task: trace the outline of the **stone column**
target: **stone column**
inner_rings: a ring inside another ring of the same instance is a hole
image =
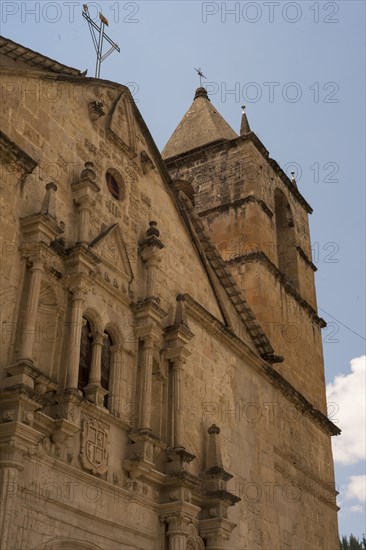
[[[86,292],[84,289],[78,287],[71,290],[72,296],[70,327],[68,352],[67,375],[67,389],[77,390],[78,384],[79,365],[80,357],[81,332],[82,330],[82,317],[84,305],[84,296]]]
[[[74,196],[74,200],[79,212],[78,229],[78,243],[85,243],[89,242],[89,233],[90,217],[92,209],[95,204],[96,195],[100,192],[100,189],[96,182],[96,174],[94,170],[94,166],[92,162],[86,162],[80,176],[80,180],[70,185]]]
[[[147,260],[147,298],[151,298],[155,296],[157,270],[159,263],[161,260],[160,256],[154,251],[156,253],[151,253]]]
[[[18,487],[18,479],[19,473],[16,468],[9,467],[5,467],[0,469],[0,483],[2,504],[0,508],[0,550],[9,550],[10,546],[9,542],[9,529],[12,524],[16,498]]]
[[[78,240],[79,243],[87,243],[89,240],[89,229],[90,215],[93,207],[95,203],[90,197],[86,196],[81,199],[77,202],[77,206],[79,214]]]
[[[101,361],[103,342],[105,338],[104,334],[100,332],[95,335],[93,339],[92,350],[91,367],[89,376],[88,385],[84,389],[85,395],[87,399],[100,406],[104,406],[104,398],[108,393],[108,391],[101,387]]]
[[[151,411],[152,389],[152,375],[153,357],[154,341],[152,337],[146,337],[143,347],[142,368],[143,382],[141,398],[141,410],[140,429],[146,429],[151,430]]]
[[[10,533],[10,529],[13,523],[14,514],[19,482],[19,471],[23,469],[21,462],[21,451],[13,447],[8,446],[0,451],[0,491],[1,495],[0,518],[0,550],[8,550],[14,546],[9,538]]]
[[[35,260],[31,269],[30,281],[23,321],[22,325],[21,344],[19,356],[19,361],[25,360],[32,361],[32,355],[35,336],[36,321],[39,301],[40,291],[43,273],[44,272],[43,263],[41,260]]]
[[[101,358],[104,339],[104,334],[100,332],[93,336],[91,365],[88,383],[93,384],[101,385]]]
[[[174,360],[172,372],[173,372],[173,390],[174,424],[174,448],[183,448],[184,440],[184,430],[182,413],[183,411],[183,388],[182,384],[183,370],[183,364],[182,359],[178,358]]]
[[[160,251],[164,246],[162,242],[159,239],[160,232],[157,228],[157,223],[152,220],[149,224],[150,226],[146,233],[147,238],[141,243],[140,242],[142,258],[146,264],[147,275],[146,290],[146,299],[156,298],[156,277],[158,265],[161,260]]]
[[[174,449],[184,449],[184,425],[183,420],[184,398],[183,376],[185,363],[190,354],[188,347],[188,343],[194,335],[189,329],[187,319],[185,308],[185,299],[183,295],[177,295],[177,305],[175,315],[174,324],[165,328],[165,356],[172,366],[172,389],[173,411],[173,441]]]
[[[168,531],[169,543],[169,550],[186,550],[186,546],[188,535],[188,529],[189,521],[186,517],[181,514],[175,516],[166,518],[166,522],[168,523],[169,527]]]
[[[218,532],[212,533],[206,535],[206,546],[207,550],[225,550],[229,537],[225,534],[218,530]]]
[[[122,410],[121,405],[122,396],[121,395],[121,377],[122,377],[120,360],[122,348],[123,347],[120,344],[114,345],[110,348],[111,352],[111,360],[110,383],[110,388],[112,388],[109,395],[109,408],[111,413],[114,414],[120,415]]]

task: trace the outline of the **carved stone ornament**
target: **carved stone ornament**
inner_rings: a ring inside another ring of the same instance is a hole
[[[82,426],[81,437],[81,445],[80,458],[82,466],[87,470],[94,474],[102,475],[106,472],[108,465],[109,439],[109,434],[103,425],[97,420],[90,418],[84,418]]]

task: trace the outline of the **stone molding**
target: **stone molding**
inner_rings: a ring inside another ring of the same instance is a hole
[[[281,474],[283,478],[292,482],[294,478],[293,469],[297,469],[296,482],[296,486],[318,498],[327,505],[338,511],[340,509],[336,504],[336,498],[339,493],[335,488],[334,484],[326,483],[300,462],[300,463],[296,460],[296,456],[288,449],[274,447],[274,468]]]
[[[340,435],[341,430],[332,422],[322,412],[317,409],[299,392],[280,374],[270,365],[266,364],[265,367],[265,372],[267,376],[275,386],[279,388],[284,395],[295,404],[296,408],[306,415],[326,433],[329,435]]]
[[[322,328],[327,326],[325,320],[318,316],[313,307],[306,301],[289,281],[286,277],[268,257],[263,251],[255,251],[237,257],[225,262],[228,266],[253,262],[259,262],[267,268],[281,284],[287,293],[293,296],[296,301],[309,315],[312,320]]]
[[[32,173],[38,164],[33,158],[29,155],[18,145],[7,136],[4,132],[0,130],[0,157],[9,162],[18,165],[22,172],[22,175],[20,180],[21,186],[23,186],[27,177]]]
[[[195,149],[168,159],[164,161],[169,172],[182,166],[186,166],[188,157],[191,163],[197,160],[201,160],[205,156],[212,156],[223,150],[228,150],[232,148],[237,148],[240,142],[251,141],[261,155],[266,160],[285,187],[309,215],[314,211],[311,207],[276,161],[270,158],[268,151],[253,131],[231,140],[207,144]]]
[[[298,245],[295,246],[295,247],[299,254],[299,255],[308,267],[309,267],[315,272],[318,270],[314,263],[312,262],[302,248]]]
[[[236,209],[246,204],[253,203],[257,203],[261,207],[263,211],[270,219],[273,218],[274,214],[272,211],[262,199],[260,199],[254,195],[251,195],[223,204],[218,205],[214,207],[198,212],[199,217],[206,217],[217,212],[224,212],[230,210],[231,208]]]

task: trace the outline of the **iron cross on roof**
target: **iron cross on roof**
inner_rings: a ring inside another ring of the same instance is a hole
[[[82,16],[87,20],[97,56],[95,76],[96,78],[100,78],[100,71],[102,62],[115,50],[120,52],[119,46],[110,39],[105,32],[105,26],[109,26],[108,20],[100,11],[99,15],[100,23],[100,27],[96,24],[90,16],[89,10],[87,4],[83,4],[83,9]],[[103,55],[103,43],[104,39],[111,45],[110,49]],[[97,32],[100,35],[97,38]]]
[[[203,73],[201,68],[195,68],[195,70],[197,73],[200,79],[200,87],[202,87],[202,78],[207,79],[207,78]]]

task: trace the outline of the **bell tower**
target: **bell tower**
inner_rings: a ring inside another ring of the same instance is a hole
[[[209,234],[238,283],[245,297],[275,350],[275,369],[314,406],[326,414],[326,404],[321,329],[326,323],[318,316],[317,309],[314,276],[316,268],[311,259],[311,244],[308,219],[312,209],[300,192],[294,179],[289,179],[252,130],[244,107],[239,136],[226,122],[212,104],[204,88],[198,88],[192,104],[168,142],[162,154],[173,181],[187,181],[193,186],[195,207]]]

